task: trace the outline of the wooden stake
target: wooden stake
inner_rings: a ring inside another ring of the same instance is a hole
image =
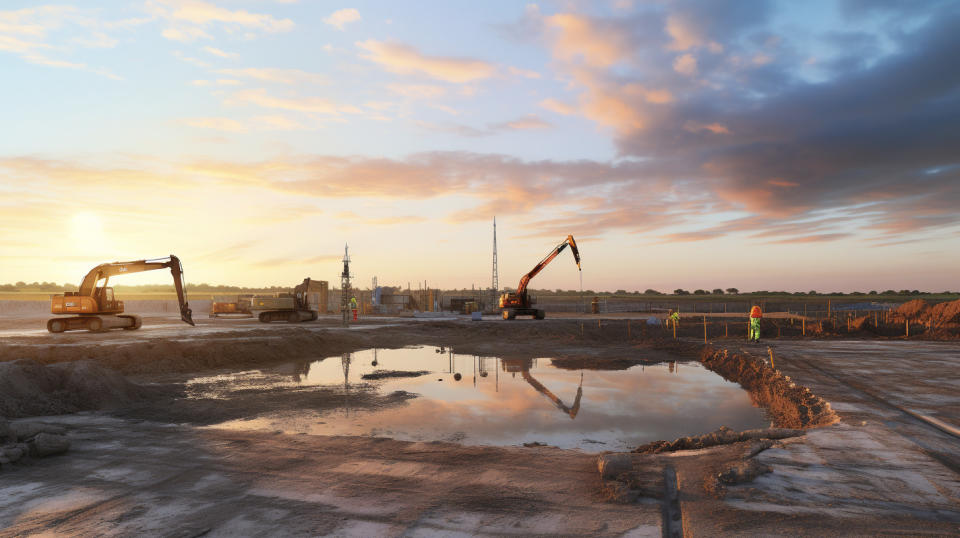
[[[704,342],[707,343],[707,333],[706,316],[703,317],[704,338]]]
[[[775,369],[774,360],[774,355],[772,349],[773,348],[768,347],[768,351],[771,365],[771,367]]]
[[[673,338],[676,339],[677,337],[676,333],[677,327],[677,322],[674,320],[672,324],[673,326]]]
[[[802,320],[802,336],[805,336],[805,316]]]
[[[728,324],[726,321],[724,325],[725,327],[725,338],[729,336],[728,333]]]
[[[906,337],[909,338],[909,319],[905,321],[906,331]]]

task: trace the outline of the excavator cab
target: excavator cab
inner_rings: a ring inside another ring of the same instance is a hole
[[[112,287],[102,286],[96,288],[95,296],[99,305],[99,313],[123,313],[123,302],[115,300],[114,290]]]

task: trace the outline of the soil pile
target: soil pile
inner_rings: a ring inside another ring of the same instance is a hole
[[[148,398],[156,393],[157,389],[133,384],[117,373],[106,369],[90,361],[81,361],[44,366],[29,359],[0,363],[0,415],[14,418],[28,416],[62,414],[80,411],[115,408]]]
[[[908,318],[914,319],[929,309],[929,305],[925,300],[919,299],[915,299],[901,305],[893,311],[893,315],[903,319]]]
[[[731,353],[727,350],[718,350],[707,346],[701,356],[701,364],[730,381],[738,383],[748,391],[754,403],[767,409],[776,426],[782,428],[805,428],[832,424],[839,419],[826,401],[812,393],[808,388],[796,384],[769,365],[763,360],[744,353]]]
[[[926,324],[929,328],[936,329],[950,327],[954,327],[960,323],[960,300],[938,303],[932,305],[921,299],[917,299],[901,305],[891,313],[891,318],[896,322],[910,321],[912,323]]]
[[[678,438],[671,442],[663,441],[655,441],[636,448],[631,452],[651,454],[684,450],[702,449],[720,445],[731,444],[749,440],[776,439],[781,439],[803,435],[805,430],[782,428],[774,428],[742,431],[738,432],[726,427],[721,426],[717,431],[697,436],[687,436]]]

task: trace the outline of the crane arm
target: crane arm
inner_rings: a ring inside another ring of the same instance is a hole
[[[94,268],[84,277],[79,289],[79,296],[93,296],[99,281],[115,276],[168,268],[171,270],[177,294],[182,320],[193,326],[192,313],[187,301],[182,265],[179,258],[171,254],[168,258],[152,260],[141,260],[125,262],[115,262],[102,264]]]
[[[522,277],[516,291],[517,295],[524,295],[530,280],[540,272],[569,245],[579,271],[581,270],[580,263],[580,257],[577,245],[572,235],[568,235],[566,239],[558,245],[529,272]]]

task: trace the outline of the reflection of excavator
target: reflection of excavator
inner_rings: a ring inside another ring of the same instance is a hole
[[[566,239],[558,245],[529,272],[522,277],[516,291],[502,294],[499,300],[499,306],[503,311],[503,319],[514,319],[518,315],[532,315],[536,319],[544,319],[546,313],[540,309],[533,308],[531,299],[526,291],[529,281],[541,271],[558,255],[566,248],[569,243],[579,271],[580,269],[580,255],[576,244],[572,235],[568,235]]]
[[[187,302],[181,262],[175,255],[163,259],[105,263],[94,268],[85,276],[77,292],[66,292],[52,297],[51,313],[61,315],[73,315],[73,317],[56,318],[50,319],[47,323],[48,330],[54,333],[84,329],[93,332],[114,328],[122,328],[128,330],[140,329],[142,322],[140,316],[124,313],[124,302],[115,299],[113,287],[106,286],[112,276],[169,268],[173,276],[182,320],[193,326],[192,313]],[[103,285],[97,285],[103,279]]]
[[[308,295],[311,290],[312,280],[308,277],[300,284],[295,287],[292,294],[288,293],[278,294],[274,296],[253,296],[250,300],[250,311],[259,311],[258,320],[265,323],[276,321],[285,321],[293,323],[304,321],[312,321],[318,319],[318,312],[310,309]]]
[[[532,359],[502,359],[502,366],[504,371],[514,373],[520,372],[522,377],[539,392],[551,400],[558,409],[569,415],[571,419],[575,418],[579,411],[582,394],[582,385],[583,377],[581,372],[581,377],[574,403],[572,407],[566,406],[563,401],[538,381],[532,377],[529,371],[532,364]]]

